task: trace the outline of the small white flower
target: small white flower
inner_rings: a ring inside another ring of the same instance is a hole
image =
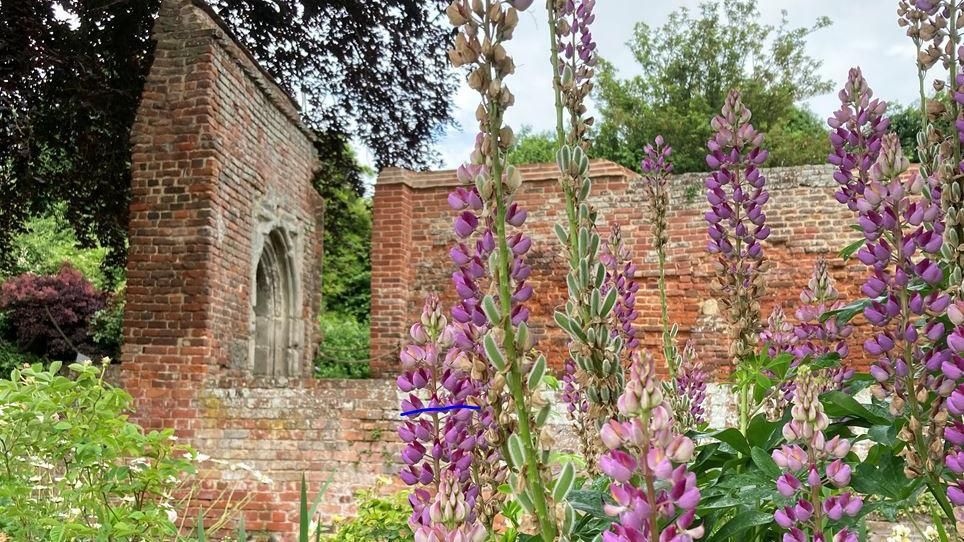
[[[928,526],[924,532],[924,537],[926,541],[931,542],[935,542],[939,540],[939,534],[937,530],[932,526]]]

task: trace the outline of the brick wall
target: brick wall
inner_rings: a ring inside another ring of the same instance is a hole
[[[454,268],[447,254],[454,238],[451,227],[454,216],[445,199],[457,182],[453,170],[422,173],[391,169],[383,171],[375,185],[372,257],[372,357],[376,359],[375,373],[389,375],[397,371],[395,354],[426,293],[439,292],[450,307],[455,301],[449,278]],[[771,197],[765,211],[773,231],[764,249],[774,265],[768,276],[768,295],[762,311],[765,317],[775,302],[780,304],[791,314],[819,256],[827,258],[839,289],[846,295],[857,296],[862,269],[856,260],[846,264],[836,254],[857,237],[848,227],[853,221],[852,214],[832,197],[835,185],[829,165],[765,169]],[[712,260],[705,251],[706,235],[702,216],[706,209],[701,174],[682,174],[671,178],[670,242],[667,251],[667,276],[670,320],[679,323],[681,341],[692,337],[707,366],[716,371],[718,380],[724,378],[730,362],[726,359],[724,329],[708,287]],[[533,268],[532,283],[536,293],[530,305],[532,327],[540,336],[539,346],[559,369],[566,345],[565,335],[552,324],[551,313],[565,301],[566,258],[551,228],[566,217],[554,165],[529,165],[521,168],[525,181],[517,197],[530,212],[525,229],[534,239],[528,258]],[[638,323],[644,346],[656,353],[660,339],[657,270],[647,217],[645,191],[636,174],[608,161],[593,161],[591,170],[594,181],[592,203],[599,209],[599,224],[604,230],[611,221],[620,222],[625,240],[639,265]],[[856,357],[862,350],[854,339],[852,351]]]
[[[153,33],[157,46],[132,135],[133,198],[130,209],[128,284],[120,381],[136,400],[135,420],[149,428],[174,427],[179,437],[213,459],[202,466],[203,487],[195,504],[202,507],[223,498],[225,489],[252,497],[244,512],[248,532],[273,532],[288,540],[297,528],[298,491],[302,472],[307,473],[313,492],[330,473],[335,477],[322,507],[327,514],[351,511],[351,489],[371,484],[377,474],[389,471],[393,443],[370,445],[391,429],[390,415],[397,403],[389,381],[321,382],[312,379],[312,358],[316,340],[323,202],[311,185],[318,163],[311,132],[301,124],[296,106],[236,42],[215,14],[199,0],[163,0]],[[255,273],[266,237],[273,231],[284,231],[290,293],[283,357],[291,362],[285,372],[253,377]],[[249,480],[232,462],[241,462],[273,480],[266,485]]]

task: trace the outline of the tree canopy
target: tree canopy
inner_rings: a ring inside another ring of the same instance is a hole
[[[621,80],[612,63],[601,62],[596,95],[602,118],[595,139],[594,154],[637,169],[642,147],[661,133],[673,147],[677,171],[700,171],[706,168],[703,160],[705,144],[711,133],[709,121],[719,110],[730,89],[739,89],[753,114],[753,123],[758,129],[770,133],[772,165],[792,165],[822,161],[827,155],[826,132],[821,122],[799,105],[802,100],[832,90],[831,83],[817,75],[821,62],[805,53],[806,43],[811,34],[831,24],[827,17],[818,18],[811,27],[791,27],[785,11],[780,24],[775,26],[762,23],[756,0],[727,0],[701,3],[695,14],[685,7],[673,12],[662,27],[655,29],[642,22],[636,24],[630,46],[642,74]]]
[[[0,254],[7,254],[11,237],[32,214],[42,213],[51,203],[66,202],[65,215],[86,245],[100,244],[110,249],[113,264],[123,262],[130,191],[129,135],[153,53],[150,31],[161,0],[20,0],[0,3],[0,201]],[[401,0],[386,8],[382,3],[347,0],[210,0],[210,4],[273,77],[304,105],[303,118],[320,136],[319,148],[330,177],[337,177],[359,195],[364,189],[353,158],[346,152],[349,134],[372,149],[377,167],[392,165],[419,168],[433,163],[432,144],[442,125],[448,121],[454,83],[447,69],[446,50],[452,34],[444,25],[444,0]],[[332,168],[347,171],[348,175],[332,175]]]

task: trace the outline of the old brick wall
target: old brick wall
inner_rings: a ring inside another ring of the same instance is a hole
[[[333,479],[320,509],[327,516],[351,512],[353,490],[371,485],[378,475],[391,472],[396,449],[391,436],[397,401],[390,381],[316,381],[310,374],[316,341],[323,203],[311,184],[318,164],[311,133],[301,124],[296,106],[253,60],[201,0],[164,0],[154,29],[155,60],[146,83],[132,137],[133,198],[131,206],[127,301],[120,381],[136,400],[135,420],[150,428],[173,427],[179,437],[212,459],[200,465],[203,483],[194,505],[214,508],[207,518],[213,521],[228,496],[234,501],[246,494],[251,500],[243,511],[249,533],[272,532],[289,541],[297,529],[299,487],[304,472],[314,493],[330,475]],[[285,371],[255,376],[253,369],[256,268],[272,231],[284,231],[283,254],[291,293],[284,332]],[[247,469],[260,471],[271,482],[259,483]]]
[[[454,216],[445,199],[457,182],[454,171],[419,173],[390,168],[382,172],[375,186],[372,255],[372,357],[377,359],[376,373],[390,375],[397,371],[395,353],[426,292],[439,292],[449,306],[455,301],[449,278],[454,268],[447,254],[454,238],[451,227]],[[848,227],[854,221],[850,212],[832,197],[835,185],[829,165],[765,169],[771,196],[766,211],[773,232],[764,248],[774,265],[768,276],[768,296],[763,307],[764,318],[775,303],[780,303],[791,316],[818,256],[827,258],[839,290],[852,297],[858,294],[862,270],[859,262],[844,263],[836,254],[857,237]],[[678,323],[680,340],[692,337],[707,366],[716,371],[717,379],[724,379],[730,362],[725,353],[724,329],[708,287],[712,260],[705,251],[706,237],[703,215],[706,209],[701,173],[672,176],[667,273],[670,320]],[[534,239],[528,258],[533,268],[532,283],[536,292],[531,303],[533,329],[541,335],[539,346],[559,369],[566,345],[564,335],[551,323],[551,314],[565,299],[566,258],[551,228],[565,219],[564,205],[553,165],[529,165],[521,168],[525,181],[517,197],[530,212],[525,229]],[[660,336],[656,262],[646,215],[646,194],[637,174],[606,161],[593,161],[591,170],[594,181],[592,202],[598,209],[602,229],[612,221],[620,222],[625,240],[639,265],[638,323],[645,347],[657,352]],[[851,352],[858,357],[861,343],[853,339]]]

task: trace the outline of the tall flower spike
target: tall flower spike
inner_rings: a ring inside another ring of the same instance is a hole
[[[547,491],[549,471],[543,463],[543,446],[551,443],[551,435],[541,429],[549,413],[549,407],[543,399],[542,381],[546,366],[545,358],[532,356],[533,346],[527,323],[529,312],[526,305],[534,293],[527,281],[530,270],[524,259],[533,242],[522,230],[527,213],[513,198],[523,182],[519,170],[506,163],[506,153],[515,141],[512,130],[503,123],[505,111],[515,102],[505,80],[516,68],[505,47],[519,21],[518,9],[527,8],[530,2],[522,1],[512,3],[454,0],[445,11],[457,30],[454,45],[448,54],[455,66],[467,66],[467,85],[478,93],[481,101],[476,114],[480,132],[469,164],[459,174],[473,185],[479,201],[466,197],[469,206],[481,206],[475,212],[460,212],[455,220],[456,236],[466,238],[482,225],[487,228],[474,252],[490,254],[484,261],[475,261],[469,251],[458,249],[451,254],[459,265],[466,260],[472,281],[486,274],[492,281],[480,302],[477,287],[456,278],[462,309],[457,313],[453,308],[453,317],[461,323],[486,329],[481,337],[482,349],[493,371],[490,397],[504,389],[509,392],[499,420],[514,423],[511,434],[506,436],[504,449],[512,453],[507,459],[513,471],[506,480],[517,494],[517,500],[537,520],[539,533],[545,540],[555,540],[559,532],[555,511],[554,494]],[[570,518],[574,515],[570,507],[563,517]]]
[[[783,427],[783,434],[788,443],[772,453],[773,460],[784,472],[776,481],[776,488],[785,500],[785,505],[778,507],[774,515],[775,522],[787,532],[783,540],[822,540],[825,532],[831,532],[835,542],[856,542],[857,535],[841,524],[841,520],[857,516],[863,505],[862,498],[847,489],[851,476],[851,466],[844,461],[850,450],[851,442],[838,436],[827,441],[823,432],[830,424],[819,398],[819,391],[826,386],[819,376],[804,365],[798,372],[790,421]]]
[[[570,125],[566,140],[570,146],[588,147],[586,136],[588,129],[593,123],[592,117],[584,118],[587,109],[584,103],[585,99],[591,92],[593,87],[592,80],[597,62],[596,44],[591,33],[591,25],[595,19],[593,11],[596,0],[551,0],[554,4],[556,42],[555,47],[558,52],[558,78],[563,104],[569,113]]]
[[[649,218],[653,240],[653,245],[657,255],[658,279],[658,286],[660,297],[663,354],[671,379],[676,376],[676,362],[677,354],[674,342],[674,334],[669,322],[665,272],[666,254],[666,246],[668,242],[668,231],[667,216],[669,204],[669,195],[667,183],[668,177],[674,167],[669,158],[672,153],[672,148],[664,144],[663,136],[657,136],[653,144],[647,144],[644,149],[645,156],[641,163],[644,184],[648,199]]]
[[[635,353],[624,393],[619,398],[619,413],[625,421],[611,420],[600,430],[601,439],[609,450],[599,460],[601,470],[613,480],[610,490],[614,504],[605,504],[606,513],[618,518],[602,536],[604,542],[621,542],[691,540],[702,538],[704,527],[696,521],[695,512],[700,496],[695,474],[688,471],[685,464],[693,459],[694,443],[685,436],[675,433],[669,409],[663,398],[663,385],[656,380],[654,363],[650,355]]]
[[[707,164],[713,171],[705,181],[710,209],[704,216],[708,223],[708,251],[717,256],[715,281],[710,285],[725,309],[724,313],[731,332],[730,354],[739,368],[741,361],[755,355],[760,325],[759,301],[764,293],[766,264],[761,244],[770,234],[763,208],[770,196],[765,188],[765,177],[759,168],[766,160],[768,152],[762,148],[763,135],[757,132],[750,123],[751,114],[736,91],[730,91],[720,114],[710,122],[715,134],[708,142]],[[744,432],[749,422],[750,402],[748,387],[740,389],[740,427]]]
[[[636,264],[632,261],[632,254],[628,247],[623,243],[620,225],[614,222],[610,228],[610,234],[599,260],[606,266],[606,273],[605,288],[616,288],[618,294],[615,307],[612,312],[613,336],[619,335],[623,342],[623,359],[628,366],[629,357],[639,346],[639,340],[636,335],[635,322],[639,314],[636,308],[636,295],[639,289],[639,285],[635,279],[637,268]]]
[[[879,155],[882,137],[888,130],[891,121],[884,115],[888,104],[873,97],[873,93],[862,74],[860,67],[850,69],[847,84],[838,92],[842,107],[827,121],[831,129],[830,136],[832,150],[828,159],[830,163],[838,167],[833,176],[841,186],[835,195],[838,201],[847,205],[852,210],[856,211],[856,201],[863,193],[864,188],[869,181],[869,171]]]
[[[941,319],[950,302],[950,296],[934,288],[942,283],[942,270],[933,258],[940,252],[943,224],[936,198],[923,197],[922,192],[939,193],[940,187],[936,178],[923,179],[916,172],[905,174],[909,165],[894,134],[884,136],[880,157],[871,170],[871,181],[858,201],[859,219],[866,241],[856,256],[872,270],[863,287],[863,293],[874,300],[864,311],[864,316],[878,331],[864,343],[864,350],[875,359],[870,371],[878,384],[871,390],[880,399],[890,398],[891,413],[908,420],[898,437],[914,444],[902,450],[908,477],[933,476],[943,469],[943,455],[934,443],[940,440],[946,418],[928,407],[934,397],[948,397],[955,384],[938,373],[950,358],[950,352],[941,345],[947,330]]]
[[[674,390],[669,399],[677,432],[682,433],[692,430],[700,429],[706,421],[704,404],[706,396],[706,388],[708,377],[691,341],[688,341],[678,355],[677,374],[673,381]]]
[[[569,353],[577,368],[577,376],[585,385],[585,390],[590,403],[590,417],[600,424],[614,415],[616,399],[622,388],[623,369],[620,354],[624,337],[611,331],[610,320],[620,294],[617,288],[606,286],[607,269],[600,251],[602,240],[596,228],[596,210],[587,202],[593,185],[589,172],[590,164],[585,149],[588,145],[585,134],[592,120],[583,118],[586,108],[583,102],[592,87],[591,79],[596,61],[595,48],[589,28],[594,19],[593,10],[595,0],[553,0],[549,4],[549,16],[554,28],[553,54],[558,63],[554,77],[557,119],[557,139],[567,141],[556,152],[560,183],[565,197],[567,223],[556,225],[556,232],[568,255],[567,293],[568,299],[563,309],[555,312],[554,320],[570,336]],[[567,134],[563,125],[563,105],[568,112],[571,126]],[[620,265],[615,260],[609,260],[612,265]],[[631,310],[624,316],[632,316]]]

